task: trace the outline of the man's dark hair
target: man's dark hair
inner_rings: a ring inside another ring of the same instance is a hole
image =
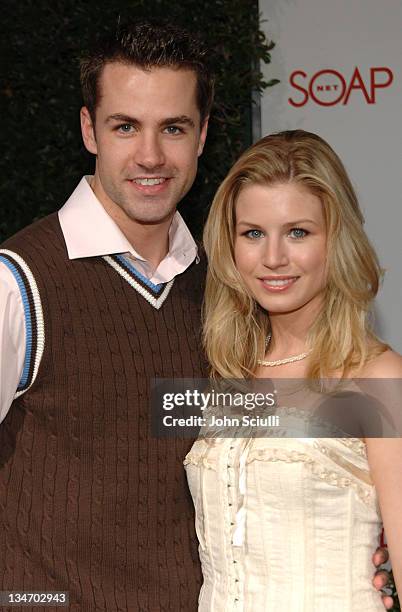
[[[142,21],[123,26],[119,26],[115,32],[106,36],[97,42],[93,49],[81,58],[80,67],[81,84],[84,103],[90,114],[93,122],[95,122],[95,112],[101,94],[99,84],[100,79],[104,66],[109,63],[116,62],[137,66],[143,69],[147,70],[157,67],[170,67],[176,69],[186,69],[194,71],[197,79],[196,98],[202,125],[209,114],[212,105],[214,89],[213,78],[207,63],[207,49],[200,39],[187,31],[171,24],[157,24]]]

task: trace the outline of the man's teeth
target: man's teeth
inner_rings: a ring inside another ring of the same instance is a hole
[[[160,177],[162,178],[141,178],[135,179],[132,181],[143,186],[152,186],[162,184],[167,179]]]
[[[296,277],[288,279],[282,279],[274,280],[272,279],[268,280],[264,280],[264,283],[270,286],[284,286],[289,284],[296,280]]]

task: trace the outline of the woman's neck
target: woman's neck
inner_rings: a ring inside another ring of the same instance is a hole
[[[280,313],[270,314],[271,336],[271,340],[268,347],[267,355],[273,360],[285,358],[301,353],[307,350],[307,338],[308,332],[315,320],[319,311],[319,308],[310,308],[305,310],[301,309],[290,313]]]

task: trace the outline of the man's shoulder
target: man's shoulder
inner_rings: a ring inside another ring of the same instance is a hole
[[[0,253],[4,259],[8,261],[8,267],[15,267],[21,271],[25,271],[25,275],[32,276],[37,280],[39,277],[48,278],[49,274],[49,262],[52,261],[54,266],[59,261],[57,266],[60,275],[65,268],[68,258],[67,251],[59,222],[57,213],[53,213],[24,228],[9,238],[0,245]]]
[[[175,284],[180,291],[188,296],[191,301],[198,304],[201,304],[205,288],[207,261],[205,253],[198,243],[198,257],[189,265],[187,269],[175,278]]]
[[[197,257],[194,261],[192,265],[188,269],[188,274],[190,274],[201,279],[205,279],[206,275],[207,267],[207,259],[204,247],[201,243],[197,241]]]
[[[15,234],[7,239],[0,245],[0,249],[7,249],[13,251],[19,252],[22,248],[25,252],[31,244],[35,249],[40,249],[42,244],[44,249],[58,241],[62,235],[57,212],[56,212],[35,221],[29,225],[20,230]]]
[[[206,273],[207,265],[207,257],[204,246],[201,242],[198,241],[196,242],[198,251],[199,266],[200,265],[202,270]]]

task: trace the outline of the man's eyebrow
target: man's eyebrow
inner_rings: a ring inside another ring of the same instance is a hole
[[[181,116],[172,117],[164,119],[160,124],[162,126],[175,125],[173,124],[187,125],[191,127],[195,127],[194,121],[188,116],[184,115],[179,115]]]
[[[165,127],[171,125],[187,125],[191,127],[195,127],[194,121],[190,117],[186,115],[179,115],[181,116],[170,117],[163,119],[160,123],[160,127]],[[131,116],[119,113],[110,115],[106,119],[106,123],[114,121],[136,125],[140,124],[139,120]]]
[[[124,114],[116,113],[118,114],[113,114],[107,117],[106,119],[106,123],[107,123],[111,121],[117,121],[125,123],[133,124],[137,124],[139,123],[137,119]]]

